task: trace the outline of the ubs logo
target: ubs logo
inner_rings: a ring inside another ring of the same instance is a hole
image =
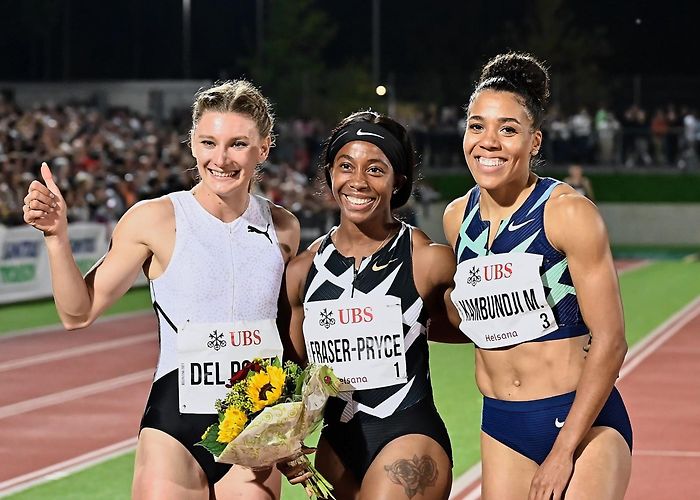
[[[483,271],[484,271],[483,276],[485,281],[493,281],[501,279],[506,279],[512,276],[513,272],[512,263],[508,262],[504,264],[499,263],[486,266],[484,266]]]
[[[224,332],[220,333],[216,330],[209,334],[209,339],[210,339],[207,343],[207,347],[213,349],[218,352],[221,348],[225,347],[227,343],[224,339]]]
[[[374,318],[372,307],[366,307],[362,308],[356,307],[350,308],[338,309],[338,321],[343,325],[363,323],[372,322]],[[320,313],[319,325],[327,329],[336,324],[336,320],[333,310],[329,311],[326,307]]]
[[[372,322],[374,318],[372,307],[366,307],[362,308],[354,307],[355,308],[339,309],[339,320],[341,324],[355,324],[365,322]]]
[[[325,307],[320,313],[321,318],[319,321],[319,325],[328,329],[337,322],[333,317],[333,311],[328,311]]]
[[[253,330],[235,330],[230,332],[231,345],[234,347],[254,345],[259,345],[261,342],[261,335],[260,330],[257,329]]]
[[[467,284],[474,286],[476,286],[481,280],[480,272],[479,268],[478,268],[474,266],[469,271],[469,275],[467,280]]]

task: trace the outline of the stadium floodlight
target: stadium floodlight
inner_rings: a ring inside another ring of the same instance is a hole
[[[387,94],[387,88],[383,85],[378,85],[375,90],[377,95],[379,96],[383,96]]]

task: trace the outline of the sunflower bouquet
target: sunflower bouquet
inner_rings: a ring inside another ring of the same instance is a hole
[[[310,364],[304,369],[289,361],[282,364],[278,358],[266,359],[257,359],[231,377],[228,391],[225,397],[216,401],[215,406],[219,417],[217,422],[207,428],[198,444],[204,447],[213,454],[217,462],[236,464],[254,469],[271,467],[280,462],[289,466],[301,467],[312,474],[303,484],[310,497],[333,498],[331,493],[332,487],[317,471],[302,451],[303,440],[314,431],[322,419],[324,406],[329,396],[338,394],[340,383],[331,368],[324,365]]]

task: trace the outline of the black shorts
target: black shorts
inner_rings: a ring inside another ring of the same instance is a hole
[[[379,418],[358,412],[348,423],[333,421],[324,426],[321,437],[327,440],[346,468],[353,473],[357,481],[361,483],[372,462],[384,447],[393,440],[404,435],[417,434],[428,436],[437,442],[445,451],[452,464],[452,451],[448,432],[430,396],[411,406],[384,418]]]
[[[222,478],[232,466],[228,464],[216,463],[211,453],[201,446],[195,446],[195,443],[199,442],[208,426],[217,422],[219,417],[215,414],[182,414],[179,410],[178,385],[178,370],[176,369],[155,381],[152,386],[144,414],[141,421],[140,429],[151,428],[163,431],[177,440],[186,448],[199,464],[204,472],[210,485]]]

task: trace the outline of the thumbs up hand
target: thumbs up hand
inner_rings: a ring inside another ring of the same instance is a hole
[[[63,232],[67,232],[67,208],[59,188],[55,182],[51,170],[45,162],[41,165],[41,174],[44,184],[37,180],[32,181],[28,189],[28,193],[24,200],[23,210],[25,222],[43,232],[45,236],[53,236]]]

